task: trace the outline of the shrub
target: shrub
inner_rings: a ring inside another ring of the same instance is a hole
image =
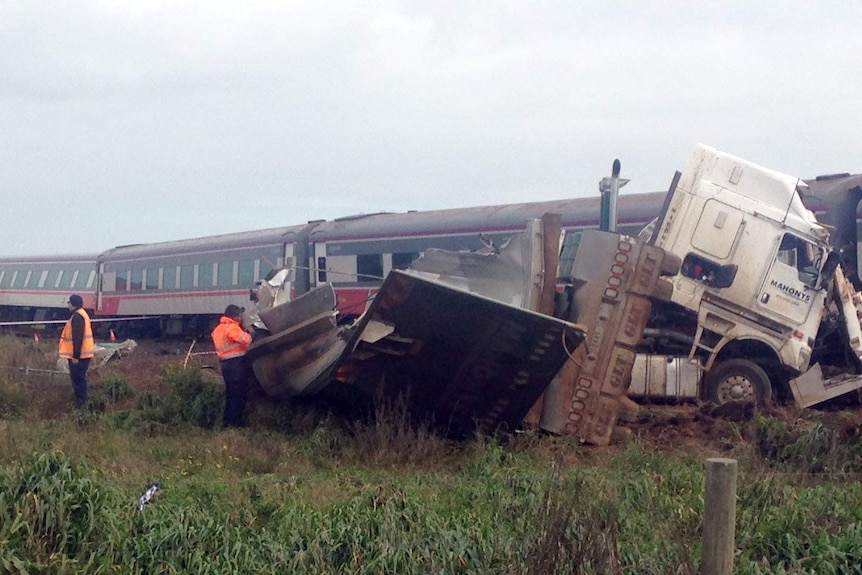
[[[167,389],[164,393],[158,394],[151,392],[146,392],[137,398],[142,419],[168,425],[190,424],[205,428],[212,428],[219,422],[224,400],[224,392],[218,385],[203,378],[199,369],[191,368],[184,368],[178,364],[165,363],[162,368],[160,379]]]
[[[135,391],[127,382],[125,378],[121,375],[116,373],[108,373],[99,380],[97,390],[104,394],[109,403],[114,403],[123,399],[131,398],[135,396]]]

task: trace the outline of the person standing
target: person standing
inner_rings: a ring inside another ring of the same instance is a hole
[[[242,314],[245,309],[232,304],[227,306],[223,315],[211,335],[216,352],[220,360],[222,376],[225,382],[226,394],[224,414],[224,427],[238,427],[244,425],[246,386],[251,374],[251,365],[246,355],[247,349],[252,340],[251,334],[244,329],[242,323]]]
[[[95,345],[90,317],[83,308],[83,298],[77,294],[73,294],[69,297],[68,305],[72,315],[67,321],[61,333],[59,344],[59,355],[68,361],[71,382],[75,395],[76,408],[82,408],[88,401],[88,387],[87,374],[90,363],[94,355]]]

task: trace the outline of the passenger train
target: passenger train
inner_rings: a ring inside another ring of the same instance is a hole
[[[0,257],[0,322],[46,322],[68,318],[67,300],[70,293],[79,293],[94,317],[108,319],[150,317],[149,329],[166,335],[205,330],[229,303],[241,304],[249,299],[250,291],[273,270],[285,267],[294,271],[293,288],[297,296],[322,283],[331,283],[336,290],[338,310],[345,315],[360,315],[389,270],[405,268],[426,249],[477,250],[490,241],[498,246],[514,233],[524,230],[526,222],[548,213],[561,214],[568,242],[576,242],[579,234],[572,232],[600,226],[601,197],[419,212],[370,214],[277,228],[158,243],[121,246],[96,254],[42,257]],[[660,213],[665,192],[620,195],[617,210],[619,232],[635,234]]]

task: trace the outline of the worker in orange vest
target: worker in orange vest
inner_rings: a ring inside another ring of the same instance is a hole
[[[83,298],[77,294],[72,294],[68,301],[68,307],[72,313],[62,331],[59,343],[59,353],[60,357],[68,360],[71,381],[75,396],[76,407],[81,408],[88,402],[88,389],[87,372],[94,353],[95,345],[90,317],[83,308]]]
[[[251,365],[246,355],[247,349],[252,340],[251,334],[245,330],[242,324],[242,315],[245,309],[232,304],[227,306],[223,315],[211,335],[216,352],[220,360],[222,374],[225,384],[226,394],[224,414],[224,427],[239,427],[244,425],[244,417],[247,386],[252,373]]]

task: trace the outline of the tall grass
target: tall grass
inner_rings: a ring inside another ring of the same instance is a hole
[[[251,406],[249,429],[219,430],[220,388],[170,364],[162,372],[163,393],[138,395],[128,409],[36,420],[27,417],[34,394],[22,394],[19,416],[0,417],[0,573],[467,573],[486,574],[578,573],[689,574],[698,572],[703,510],[703,460],[685,454],[657,453],[636,441],[623,448],[592,450],[568,439],[529,433],[505,439],[482,437],[470,442],[455,442],[434,436],[427,427],[407,420],[399,403],[379,404],[372,417],[348,423],[283,402]],[[831,453],[858,454],[859,438],[834,432],[823,422],[792,430],[770,418],[752,421],[753,444],[738,444],[730,454],[740,460],[736,573],[855,573],[862,557],[862,489],[852,464],[829,458]],[[163,487],[141,513],[135,507],[139,496],[155,480]],[[123,382],[118,377],[102,386],[106,397],[126,400]],[[16,383],[6,382],[15,394],[22,390]]]

